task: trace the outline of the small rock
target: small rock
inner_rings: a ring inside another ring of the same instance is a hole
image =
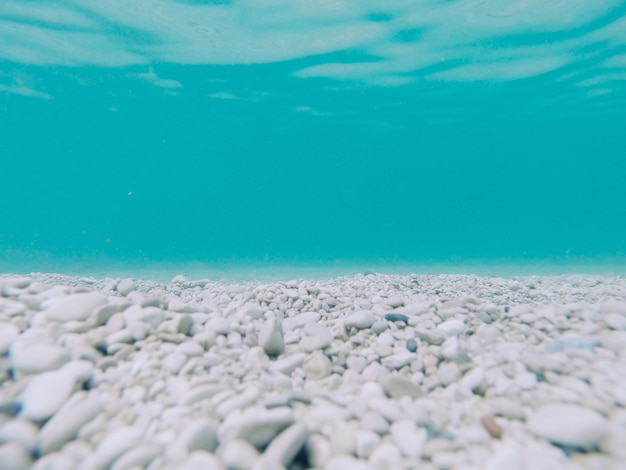
[[[413,353],[417,351],[417,343],[415,339],[413,338],[408,338],[406,341],[406,346],[407,350]]]
[[[382,364],[389,369],[400,369],[405,366],[410,364],[418,357],[413,353],[410,352],[406,353],[400,353],[391,355],[386,357],[381,360]]]
[[[222,460],[227,469],[231,470],[250,470],[254,464],[258,459],[260,455],[256,448],[245,440],[236,439],[226,443],[221,453]]]
[[[141,430],[135,427],[126,426],[124,427],[118,427],[104,438],[97,447],[94,454],[94,462],[96,467],[100,469],[109,468],[114,461],[120,456],[138,444],[140,441],[142,434]]]
[[[22,406],[20,415],[32,421],[43,421],[51,416],[58,411],[71,394],[76,383],[75,376],[70,370],[64,369],[57,371],[45,372],[35,377],[29,382],[20,397]]]
[[[397,313],[389,313],[384,316],[385,320],[392,322],[402,322],[406,324],[408,324],[409,318],[408,316],[403,314]]]
[[[102,305],[106,304],[108,299],[106,295],[96,292],[82,293],[71,295],[64,297],[58,297],[47,300],[42,303],[46,316],[51,320],[59,322],[63,322],[83,320],[87,320],[93,310]]]
[[[347,316],[344,320],[344,325],[348,328],[353,327],[357,329],[365,329],[370,328],[373,324],[375,319],[373,311],[367,310],[361,310],[353,313]]]
[[[15,442],[11,442],[6,444],[0,445],[0,463],[3,470],[27,470],[31,468],[32,464],[32,458],[27,450],[25,449],[19,444]]]
[[[130,449],[116,459],[114,463],[110,468],[110,470],[130,470],[140,468],[145,468],[158,456],[162,454],[162,450],[159,446],[152,444],[142,444]]]
[[[397,373],[391,373],[384,378],[382,382],[382,387],[390,398],[397,399],[403,396],[418,397],[422,395],[419,387],[412,383],[409,379],[402,376]]]
[[[288,467],[303,446],[309,434],[307,427],[301,423],[294,423],[275,437],[264,452],[263,457],[269,462],[280,462],[284,467]]]
[[[245,410],[238,414],[233,413],[224,419],[218,431],[220,445],[233,439],[243,439],[258,448],[262,448],[268,444],[278,433],[292,424],[296,420],[290,408],[283,407],[266,410],[251,408]]]
[[[455,382],[461,378],[461,373],[459,368],[457,364],[453,362],[447,362],[440,365],[438,372],[438,377],[442,385],[446,386],[451,384]]]
[[[390,433],[394,442],[403,454],[407,457],[411,458],[420,457],[427,439],[427,431],[423,428],[419,428],[413,420],[406,419],[402,419],[393,423],[390,428]]]
[[[571,446],[587,450],[592,450],[598,446],[607,434],[608,428],[608,420],[595,411],[575,405],[565,404],[549,404],[542,407],[528,418],[528,428],[535,434],[559,445]]]
[[[135,289],[135,284],[133,280],[129,278],[127,278],[122,280],[116,285],[116,289],[121,295],[126,296]]]
[[[259,344],[268,356],[278,356],[284,351],[285,347],[281,322],[274,318],[270,318],[262,327],[259,333]]]
[[[67,350],[58,346],[43,344],[37,344],[29,346],[25,346],[14,344],[11,350],[11,357],[12,367],[20,373],[31,374],[36,374],[57,369],[70,360],[70,356]]]
[[[302,365],[302,369],[306,372],[307,378],[314,380],[318,380],[329,376],[332,372],[332,364],[326,355],[319,351],[315,351]]]

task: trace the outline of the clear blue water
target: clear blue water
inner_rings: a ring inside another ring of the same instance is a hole
[[[493,265],[541,266],[626,272],[626,2],[613,0],[437,1],[227,1],[9,1],[0,6],[0,271],[116,272],[125,269],[192,266],[209,269],[325,266],[329,268],[430,266],[437,270],[479,271]]]

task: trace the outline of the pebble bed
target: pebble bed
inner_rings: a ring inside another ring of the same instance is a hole
[[[23,276],[0,275],[0,468],[48,470],[87,469],[278,470],[282,469],[371,470],[394,469],[513,470],[626,469],[626,280],[620,277],[576,276],[497,278],[466,275],[402,276],[367,274],[317,281],[232,284],[175,277],[169,284],[129,279],[94,279],[42,274]]]

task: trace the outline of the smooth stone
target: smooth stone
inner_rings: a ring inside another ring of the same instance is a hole
[[[380,320],[376,320],[372,325],[371,330],[373,334],[378,335],[383,332],[389,329],[389,323],[386,321]]]
[[[236,439],[226,443],[220,450],[222,461],[228,470],[247,470],[251,469],[255,462],[260,456],[258,450],[251,444],[244,440]]]
[[[27,470],[32,468],[32,458],[29,452],[19,444],[15,442],[11,442],[6,444],[0,445],[0,465],[3,470]]]
[[[105,338],[105,342],[108,346],[119,343],[128,344],[132,344],[134,341],[133,333],[129,329],[125,328],[110,334]]]
[[[208,320],[205,324],[205,328],[209,331],[213,332],[219,335],[227,335],[231,330],[230,321],[226,318],[219,317],[215,317]]]
[[[323,337],[317,336],[305,336],[300,340],[299,345],[300,350],[306,353],[310,353],[317,350],[322,350],[330,346],[332,342],[332,338]]]
[[[78,468],[78,462],[71,456],[64,453],[56,452],[44,456],[35,461],[32,467],[32,470],[66,470]],[[82,465],[85,462],[81,462]]]
[[[47,317],[51,320],[59,322],[64,322],[82,320],[87,320],[93,311],[98,307],[107,303],[108,297],[102,293],[94,292],[76,294],[63,297],[58,297],[46,300],[42,304]]]
[[[350,455],[336,455],[329,459],[324,467],[324,470],[373,470],[371,465],[364,461],[356,458]],[[395,467],[387,467],[391,469]]]
[[[259,344],[268,356],[278,356],[285,350],[285,346],[281,322],[274,318],[269,318],[259,332]]]
[[[344,325],[348,328],[353,327],[357,329],[366,329],[371,327],[375,321],[375,317],[373,312],[369,310],[361,310],[353,313],[347,316],[344,320]]]
[[[117,283],[115,290],[121,294],[121,295],[126,296],[135,289],[135,283],[133,279],[128,278],[124,279],[123,279]]]
[[[384,378],[382,382],[382,387],[390,398],[397,399],[403,396],[418,397],[422,395],[421,390],[407,378],[395,373],[391,373]]]
[[[613,313],[609,313],[604,315],[603,319],[606,325],[610,328],[616,330],[626,330],[626,315],[622,314]]]
[[[460,320],[456,319],[449,319],[437,325],[437,329],[442,332],[445,338],[448,338],[452,336],[457,336],[461,334],[466,328],[466,326],[464,322]]]
[[[217,394],[225,390],[224,386],[220,384],[208,384],[206,385],[201,385],[194,387],[187,391],[183,392],[178,400],[178,406],[190,406],[199,401],[211,398]]]
[[[445,340],[441,346],[441,353],[446,360],[461,363],[469,361],[470,359],[466,352],[460,343],[457,336],[452,336]]]
[[[528,429],[535,434],[557,444],[576,447],[587,450],[592,450],[600,444],[607,434],[609,427],[607,419],[595,411],[575,405],[565,404],[547,404],[528,417]]]
[[[367,366],[368,362],[366,358],[362,356],[351,355],[351,356],[347,358],[346,362],[347,368],[356,372],[360,374],[365,367]]]
[[[145,468],[158,456],[162,454],[163,449],[154,444],[141,444],[136,447],[130,449],[116,459],[112,466],[111,465],[110,470],[131,470],[139,468]]]
[[[285,408],[275,408],[267,410],[256,408],[249,408],[240,413],[233,413],[227,417],[220,425],[218,433],[220,443],[224,443],[234,439],[243,439],[258,448],[263,448],[281,431],[294,423],[295,419],[292,409],[284,407]]]
[[[480,367],[476,367],[466,372],[464,376],[460,379],[459,384],[465,387],[469,390],[474,391],[483,385],[485,378],[485,370]]]
[[[309,436],[309,431],[306,425],[301,423],[294,423],[275,437],[268,446],[263,454],[263,458],[270,462],[278,462],[287,467],[299,452]]]
[[[403,314],[397,313],[389,313],[384,316],[385,320],[392,322],[402,322],[406,324],[408,324],[409,318],[408,316]]]
[[[359,430],[356,434],[356,456],[361,459],[367,459],[371,454],[374,448],[380,443],[381,439],[380,435],[373,431],[369,430]]]
[[[302,328],[309,324],[316,324],[320,319],[320,314],[316,312],[304,312],[296,315],[292,317],[288,317],[283,319],[283,331],[285,332],[292,331],[296,329]]]
[[[177,345],[174,350],[179,353],[185,354],[187,356],[193,357],[198,356],[202,356],[205,352],[203,347],[196,341],[190,340],[191,341],[186,341]]]
[[[402,455],[397,446],[389,442],[383,442],[373,450],[368,460],[369,463],[377,469],[394,468],[403,468],[402,462],[403,460]]]
[[[236,409],[244,409],[256,402],[261,393],[258,387],[251,385],[244,390],[243,393],[236,395],[220,403],[214,411],[218,418],[223,419]]]
[[[99,413],[102,408],[100,400],[94,396],[88,396],[86,392],[76,392],[51,419],[46,422],[40,430],[38,436],[37,449],[40,454],[44,455],[59,449],[67,442],[73,439],[83,425],[89,422]]]
[[[14,344],[10,351],[12,367],[19,372],[27,374],[36,374],[57,369],[70,360],[69,352],[65,349],[59,346],[44,344],[38,344],[27,346],[18,345]]]
[[[57,412],[72,393],[76,382],[76,375],[70,370],[62,369],[58,371],[45,372],[33,378],[28,384],[20,396],[22,408],[19,415],[32,421],[43,421]]]
[[[398,296],[393,296],[395,297],[389,297],[386,302],[386,305],[391,308],[397,308],[401,307],[405,305],[404,299],[402,297]],[[392,320],[390,321],[394,321],[396,320]]]
[[[429,345],[434,345],[438,346],[442,344],[445,338],[442,332],[438,330],[434,329],[416,328],[415,333],[416,337],[425,342]]]
[[[186,462],[175,470],[225,470],[225,469],[221,461],[214,455],[206,451],[198,450],[190,454]]]
[[[415,353],[408,352],[406,353],[399,353],[384,357],[381,361],[384,366],[389,369],[393,369],[397,370],[412,363],[417,357]]]
[[[371,430],[382,436],[389,431],[389,424],[387,420],[380,414],[375,412],[366,412],[361,418],[361,424],[362,428]]]
[[[406,341],[406,347],[408,351],[413,353],[417,351],[417,343],[415,339],[413,338],[408,338]]]
[[[5,355],[9,350],[14,340],[18,337],[19,333],[19,329],[14,325],[10,323],[6,322],[0,322],[0,356]]]
[[[455,382],[461,378],[461,372],[457,364],[453,362],[447,362],[440,365],[438,371],[438,377],[441,383],[445,386],[449,385]]]
[[[108,469],[116,459],[129,450],[139,444],[143,433],[138,427],[123,426],[117,428],[109,434],[100,442],[95,451],[94,456],[94,463],[97,469]]]
[[[176,374],[180,371],[187,361],[188,359],[186,355],[182,353],[178,352],[173,352],[165,356],[162,361],[162,368],[167,371],[171,372],[172,374]]]
[[[286,375],[290,375],[296,368],[300,367],[308,356],[304,353],[297,353],[292,355],[275,361],[269,367],[269,372],[280,372]]]
[[[391,436],[394,442],[400,450],[406,457],[413,458],[420,457],[427,439],[427,432],[425,428],[418,428],[417,424],[413,421],[408,419],[402,419],[391,424],[390,429]]]
[[[26,450],[31,453],[33,452],[36,447],[38,428],[37,426],[29,421],[22,419],[15,419],[6,423],[0,427],[0,443],[5,443],[14,442],[19,444]]]
[[[316,351],[301,365],[308,379],[319,380],[329,376],[332,372],[332,364],[326,355],[319,351]]]
[[[218,428],[216,423],[207,419],[200,419],[189,423],[185,424],[179,437],[177,443],[185,448],[188,452],[192,452],[196,450],[204,450],[210,452],[214,452],[218,446],[218,441],[217,432]]]

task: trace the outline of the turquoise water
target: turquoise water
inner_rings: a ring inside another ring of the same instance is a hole
[[[111,273],[126,269],[247,269],[255,272],[287,266],[346,270],[373,267],[488,272],[494,266],[531,266],[626,272],[626,1],[473,1],[221,1],[111,0],[106,2],[60,1],[6,1],[0,8],[0,270]]]

